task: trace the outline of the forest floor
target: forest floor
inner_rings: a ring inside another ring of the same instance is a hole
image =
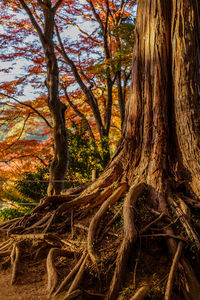
[[[29,264],[27,269],[23,271],[25,272],[21,272],[20,280],[16,285],[11,285],[11,272],[9,269],[5,271],[1,270],[0,277],[0,300],[47,300],[49,299],[47,290],[46,289],[47,283],[45,271],[43,266],[36,267]]]
[[[11,280],[12,272],[10,267],[6,270],[0,270],[0,300],[50,300],[51,298],[47,290],[46,260],[45,259],[35,262],[27,261],[21,265],[21,269],[17,281],[14,285],[11,285]],[[165,282],[168,277],[165,276],[167,272],[166,267],[167,256],[162,255],[162,250],[160,253],[160,249],[152,247],[151,251],[159,251],[160,259],[156,262],[153,257],[155,253],[146,253],[142,259],[146,262],[141,264],[141,270],[137,272],[138,280],[143,282],[147,282],[146,271],[159,269],[160,274],[160,278],[163,278]],[[117,298],[117,300],[126,300],[130,299],[133,294],[133,286],[134,270],[133,270],[126,279],[128,279],[124,286],[120,294]],[[161,282],[156,276],[155,279],[155,285],[152,298],[147,299],[154,299],[159,300],[163,298],[159,296],[163,288]],[[90,296],[91,297],[81,296],[81,295],[76,299],[81,300],[89,299],[92,300],[103,299],[102,297]],[[63,299],[61,293],[60,297],[55,299],[59,300]],[[181,300],[178,296],[175,300]],[[133,265],[133,261],[129,263]]]
[[[72,227],[71,216],[69,216],[69,224],[65,233],[59,235],[60,241],[65,242],[64,245],[59,243],[53,234],[60,225],[52,229],[53,233],[46,233],[46,238],[41,238],[41,233],[33,233],[28,233],[24,235],[24,240],[20,242],[20,258],[17,265],[17,272],[14,285],[11,286],[12,270],[16,269],[13,266],[13,252],[7,256],[2,254],[0,272],[0,300],[50,300],[49,293],[47,289],[48,278],[49,254],[52,248],[67,251],[61,253],[51,260],[54,262],[58,278],[57,289],[66,277],[84,256],[87,243],[88,229],[96,208],[91,208],[86,215],[81,215],[75,219]],[[159,218],[154,216],[146,204],[146,194],[143,194],[135,206],[135,210],[134,214],[137,230],[140,234],[137,245],[132,248],[125,272],[121,289],[119,295],[113,299],[120,300],[129,300],[136,292],[140,287],[149,286],[147,299],[163,300],[170,269],[172,259],[168,252],[167,244],[160,231],[160,227],[168,226],[168,220],[156,226],[155,220]],[[122,211],[123,199],[114,206],[109,208],[104,218],[103,222],[99,224],[97,238],[94,243],[97,256],[101,259],[97,269],[91,260],[87,261],[84,274],[76,288],[81,292],[79,296],[74,299],[79,300],[100,300],[105,298],[114,272],[116,256],[119,251],[123,238],[123,227],[124,219]],[[174,297],[169,300],[183,300],[180,285],[181,271],[174,279],[177,288],[174,292]],[[13,247],[15,241],[19,243],[19,234],[10,234],[11,243]],[[65,297],[61,294],[67,292],[69,285],[68,283],[67,290],[57,294],[56,300],[63,300]],[[8,237],[2,232],[2,242]],[[154,225],[154,227],[149,228],[149,224]],[[101,276],[97,276],[100,269]],[[8,248],[10,252],[12,247],[8,244],[10,248]],[[1,254],[4,253],[2,249]]]

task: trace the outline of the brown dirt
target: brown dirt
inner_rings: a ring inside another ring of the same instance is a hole
[[[41,276],[40,272],[42,272],[37,268],[38,275],[35,271],[35,275],[30,281],[30,277],[25,273],[20,276],[20,282],[14,285],[11,285],[10,280],[11,282],[11,274],[10,270],[4,271],[0,270],[0,300],[49,300],[46,289],[46,280],[45,276],[41,281]],[[29,279],[29,283],[27,283],[28,277]]]

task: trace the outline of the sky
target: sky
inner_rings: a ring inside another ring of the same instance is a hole
[[[15,58],[14,62],[7,62],[0,61],[0,82],[5,81],[3,82],[8,82],[16,79],[16,76],[26,76],[27,72],[24,70],[26,66],[29,66],[29,61],[23,58]],[[68,29],[64,34],[64,35],[69,41],[70,42],[74,42],[78,40],[80,32],[76,27],[71,26]],[[21,96],[20,100],[31,100],[35,99],[36,93],[32,86],[28,85],[24,88],[24,96],[25,97]],[[93,30],[89,24],[85,22],[83,23],[80,16],[79,18],[78,16],[79,22],[80,20],[81,28],[89,33]],[[34,35],[34,37],[30,35],[29,37],[25,39],[25,43],[26,42],[30,41],[37,38]],[[12,71],[8,73],[2,70],[10,67],[14,67]],[[5,33],[4,28],[0,23],[0,34],[1,34]],[[47,74],[40,74],[40,76],[44,77],[44,82]],[[18,13],[17,17],[21,15]],[[6,50],[9,51],[9,48]],[[40,91],[38,91],[39,95]]]
[[[29,61],[25,59],[19,58],[21,59],[17,58],[12,62],[6,62],[0,61],[0,81],[7,81],[14,80],[18,75],[21,76],[26,76],[27,74],[24,67],[29,65]],[[69,43],[72,43],[78,41],[79,39],[80,32],[77,27],[72,26],[68,26],[67,30],[63,33],[62,34],[64,37],[68,39]],[[91,27],[91,23],[92,22],[83,20],[82,16],[80,15],[75,19],[77,19],[77,23],[81,26],[81,28],[89,34],[94,30],[94,22]],[[24,96],[25,97],[21,96],[20,100],[31,100],[35,98],[37,93],[33,88],[31,85],[27,85],[24,89]],[[16,18],[19,22],[24,18],[24,14],[19,12],[16,12]],[[34,37],[30,35],[30,36],[26,37],[24,41],[25,42],[32,41],[30,40],[36,39],[35,35]],[[9,74],[1,70],[5,68],[10,68],[8,67],[13,67],[13,69]],[[6,33],[5,32],[5,27],[0,23],[0,34]],[[44,77],[44,82],[45,80],[46,74],[40,74],[40,76]],[[80,2],[85,4],[85,0],[81,0]],[[134,9],[136,13],[137,6],[136,8],[136,5]],[[7,51],[11,50],[8,47]],[[12,23],[13,17],[10,21]],[[12,14],[13,16],[13,12],[12,10]],[[9,22],[9,21],[8,19],[7,22]],[[40,93],[40,91],[37,92]]]
[[[13,62],[6,62],[0,61],[0,81],[3,82],[10,81],[16,79],[17,76],[26,77],[27,73],[25,69],[30,64],[29,60],[21,58],[15,58]],[[20,101],[25,101],[34,99],[41,94],[41,90],[39,89],[35,89],[29,84],[28,84],[24,86],[23,95],[20,95]],[[63,33],[62,34],[64,37],[68,39],[69,43],[71,43],[75,42],[79,39],[79,35],[80,33],[77,27],[72,26],[68,26],[68,29]],[[82,15],[77,17],[78,24],[80,24],[82,29],[88,33],[89,34],[93,32],[94,28],[94,22],[91,27],[91,23],[92,22],[88,21],[89,22],[83,21]],[[37,39],[40,43],[39,39],[35,36],[30,35],[24,39],[24,42],[28,42]],[[20,12],[16,12],[16,19],[20,22],[22,18],[23,20],[24,15]],[[46,74],[45,73],[36,75],[41,77],[41,81],[44,82],[46,78]],[[9,73],[2,71],[2,69],[11,67],[12,66],[13,67],[12,71]],[[0,22],[0,34],[6,33],[4,32],[5,28]],[[12,50],[8,46],[7,50],[8,52]],[[12,24],[12,19],[10,21]],[[84,3],[84,1],[80,2]],[[71,87],[72,90],[73,88],[74,87]],[[68,90],[71,91],[70,89]]]

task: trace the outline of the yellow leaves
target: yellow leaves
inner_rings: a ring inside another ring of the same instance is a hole
[[[71,78],[67,77],[62,77],[61,79],[63,83],[69,82],[70,81],[71,83]]]

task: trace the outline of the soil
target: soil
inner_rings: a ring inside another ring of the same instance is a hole
[[[20,281],[15,284],[16,285],[11,285],[10,280],[11,282],[11,274],[10,270],[6,270],[6,271],[1,270],[0,277],[0,300],[49,300],[48,294],[46,288],[47,284],[46,280],[46,276],[41,277],[41,270],[37,268],[34,268],[34,277],[33,275],[32,277],[33,273],[31,269],[31,280],[29,274],[25,273],[24,274],[22,273],[20,277]]]

